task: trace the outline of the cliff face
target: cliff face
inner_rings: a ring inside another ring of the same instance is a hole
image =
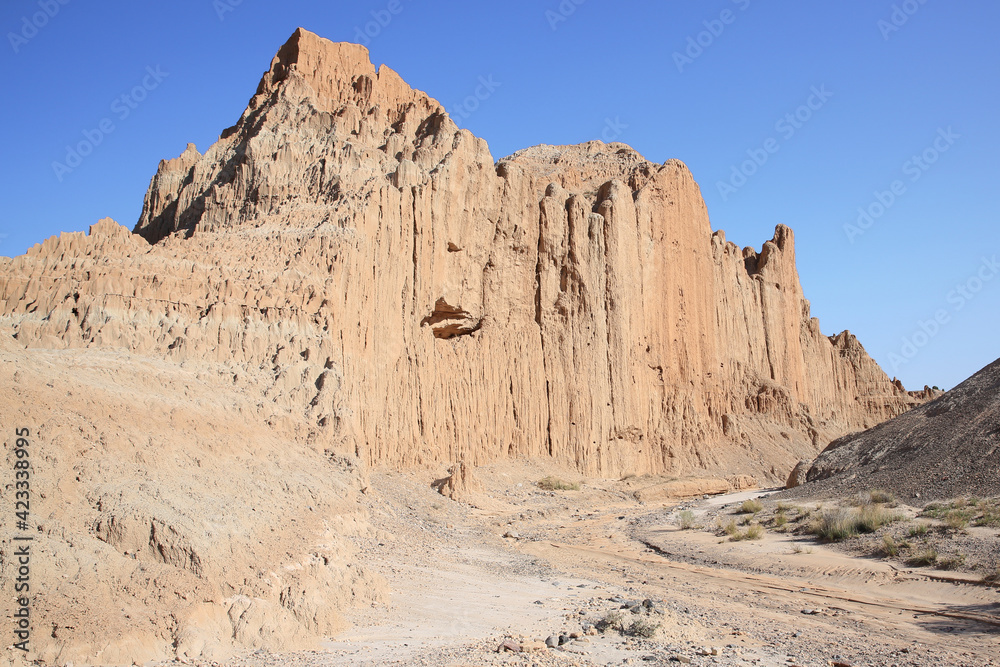
[[[121,347],[178,361],[195,358],[224,362],[262,397],[258,408],[266,419],[287,421],[300,437],[378,464],[397,466],[464,460],[471,464],[508,456],[555,457],[594,475],[686,472],[703,469],[783,478],[798,459],[813,456],[831,439],[894,417],[921,400],[893,384],[850,333],[826,338],[810,315],[796,273],[793,233],[782,225],[760,251],[739,248],[711,229],[698,186],[682,162],[651,163],[623,144],[532,147],[495,163],[484,141],[456,127],[436,101],[408,87],[393,70],[373,67],[363,46],[332,43],[300,29],[278,53],[242,117],[202,156],[191,145],[180,157],[160,163],[133,236],[107,221],[89,236],[63,235],[0,267],[0,305],[23,343],[53,347]]]

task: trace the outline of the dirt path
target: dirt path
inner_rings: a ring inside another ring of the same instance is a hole
[[[380,506],[406,509],[379,517],[382,539],[367,547],[394,591],[390,607],[353,613],[354,628],[326,645],[326,652],[247,656],[240,665],[446,665],[527,664],[544,665],[679,664],[670,658],[681,658],[695,665],[904,665],[950,665],[976,667],[1000,664],[1000,590],[931,571],[900,569],[880,560],[853,557],[785,534],[768,532],[761,541],[732,543],[704,530],[677,530],[668,507],[635,503],[610,483],[588,485],[580,492],[541,493],[528,483],[519,486],[496,474],[477,510],[442,499],[410,476],[381,481],[392,487]],[[663,628],[652,640],[611,631],[587,636],[584,630],[626,602],[651,599]],[[494,652],[506,637],[523,642],[576,631],[582,636],[559,649],[517,654]],[[706,520],[748,494],[695,502],[694,513]],[[507,478],[530,477],[530,471],[507,470]]]

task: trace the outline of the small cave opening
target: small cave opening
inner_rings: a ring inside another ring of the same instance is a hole
[[[452,306],[442,297],[437,300],[433,311],[419,322],[421,326],[430,326],[434,337],[440,339],[449,339],[459,336],[464,336],[472,334],[480,329],[482,325],[482,320],[473,317],[466,311],[459,306]]]

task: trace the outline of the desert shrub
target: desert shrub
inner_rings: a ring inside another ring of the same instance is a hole
[[[937,551],[931,547],[925,549],[910,556],[905,562],[909,565],[919,567],[932,565],[937,561],[938,555]]]
[[[816,536],[828,541],[841,541],[857,534],[856,525],[852,518],[852,511],[845,509],[840,508],[823,512],[819,518],[812,523],[809,530]]]
[[[937,559],[936,567],[943,570],[958,570],[964,565],[966,558],[964,554],[958,554],[945,558],[941,558]]]
[[[967,512],[959,510],[953,510],[946,513],[943,519],[943,522],[947,528],[957,531],[965,531],[968,527],[970,523],[970,518]]]
[[[650,638],[654,636],[659,628],[661,627],[661,623],[655,622],[648,618],[641,617],[632,621],[625,632],[627,635],[646,638]]]
[[[739,530],[736,523],[735,519],[731,519],[725,524],[720,526],[721,530],[727,535],[731,537],[739,533]]]
[[[694,513],[690,510],[684,510],[679,512],[677,517],[678,525],[681,530],[688,530],[693,528],[695,524],[694,521]]]
[[[538,482],[537,481],[537,486],[544,490],[549,491],[580,490],[580,484],[567,482],[556,477],[551,476],[547,476]]]
[[[730,534],[730,541],[758,540],[762,538],[764,534],[764,528],[759,523],[755,523],[748,526],[745,531],[736,530]]]
[[[880,505],[871,505],[860,508],[857,514],[857,526],[858,532],[867,533],[875,532],[880,528],[885,525],[901,520],[902,517],[896,512],[891,511]]]
[[[763,510],[763,506],[757,499],[750,499],[743,502],[738,512],[741,514],[755,514]]]
[[[880,489],[869,491],[869,498],[872,503],[894,506],[897,504],[897,500],[893,493]]]
[[[773,519],[773,525],[777,528],[782,528],[787,524],[788,520],[784,513],[777,513]]]
[[[624,631],[624,614],[619,610],[611,610],[605,614],[605,615],[595,626],[600,632],[604,632],[610,629],[621,631]]]
[[[811,532],[822,539],[835,542],[844,540],[855,536],[861,533],[873,533],[883,526],[901,519],[900,515],[887,509],[880,505],[867,505],[857,509],[838,508],[826,511],[810,526]]]
[[[922,537],[926,535],[929,531],[929,526],[924,523],[919,523],[909,528],[907,535],[910,537]]]
[[[977,506],[980,513],[978,517],[974,519],[973,524],[977,526],[1000,528],[1000,501],[994,499],[980,501]]]
[[[1000,499],[981,499],[977,497],[958,498],[945,502],[930,503],[922,510],[921,515],[942,521],[947,528],[955,530],[964,530],[970,525],[992,527],[1000,527]]]

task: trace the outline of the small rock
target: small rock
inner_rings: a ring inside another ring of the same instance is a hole
[[[642,602],[642,606],[646,608],[647,609],[652,609],[654,606],[653,602],[649,599],[644,599]]]
[[[586,635],[591,636],[597,635],[598,634],[598,630],[593,625],[585,630]]]
[[[820,613],[818,610],[812,609],[805,609],[801,611],[801,613],[807,615],[816,615]]]
[[[506,531],[503,536],[504,538],[519,539],[519,534],[515,531]]]
[[[520,645],[512,640],[506,640],[498,646],[497,651],[499,653],[506,652],[520,653],[522,650]]]
[[[571,637],[569,635],[563,634],[559,636],[558,640],[558,644],[561,646],[567,644],[571,641]]]
[[[536,652],[545,650],[547,648],[545,642],[534,640],[536,641],[528,641],[522,642],[521,647],[522,651],[527,652]]]
[[[550,635],[545,641],[545,645],[549,648],[557,648],[559,645],[559,638],[555,635]]]
[[[669,659],[671,662],[675,662],[683,664],[691,664],[692,660],[685,656],[679,655],[674,655]]]

